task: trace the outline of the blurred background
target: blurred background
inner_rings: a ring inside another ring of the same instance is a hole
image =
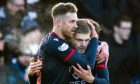
[[[27,70],[29,63],[29,61],[32,56],[36,56],[39,44],[43,36],[47,34],[52,28],[52,18],[50,14],[52,6],[59,2],[71,2],[75,4],[78,8],[78,18],[91,18],[96,21],[100,24],[102,30],[100,34],[100,40],[108,42],[109,46],[109,50],[110,52],[108,66],[110,74],[110,84],[140,84],[140,0],[0,0],[0,84],[29,84],[27,74]]]

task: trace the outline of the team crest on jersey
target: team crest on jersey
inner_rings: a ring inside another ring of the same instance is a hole
[[[60,41],[56,38],[52,39],[55,41]]]
[[[59,52],[60,51],[64,51],[68,49],[69,48],[68,44],[64,43],[62,45],[58,47]]]

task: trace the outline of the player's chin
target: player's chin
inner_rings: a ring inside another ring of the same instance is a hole
[[[84,54],[85,51],[82,51],[79,53]]]
[[[79,49],[80,53],[84,53],[86,51],[83,49]]]

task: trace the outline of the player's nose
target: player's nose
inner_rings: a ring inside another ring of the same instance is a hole
[[[77,23],[75,23],[74,26],[75,29],[79,28],[78,27]]]

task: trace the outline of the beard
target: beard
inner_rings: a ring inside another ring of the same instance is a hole
[[[69,39],[68,40],[69,44],[72,48],[76,49],[76,43],[73,41],[75,40],[74,37]]]
[[[70,33],[66,31],[63,31],[62,33],[66,40],[68,40],[72,39],[74,35],[73,35]]]

